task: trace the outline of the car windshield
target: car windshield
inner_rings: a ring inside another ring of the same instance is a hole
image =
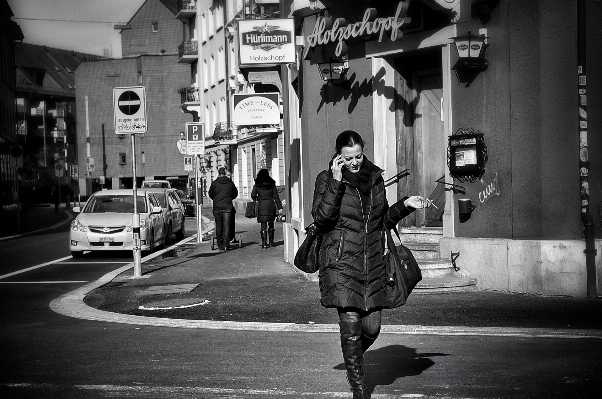
[[[167,208],[166,198],[165,193],[155,193],[156,198],[158,199],[161,206],[161,207],[166,208]]]
[[[108,195],[100,195],[98,196],[93,196],[88,202],[83,210],[83,213],[134,213],[133,195],[116,195],[112,196]],[[144,197],[139,196],[137,200],[137,213],[146,213],[147,211],[146,202]]]
[[[169,183],[163,182],[144,182],[143,187],[144,188],[169,188]]]

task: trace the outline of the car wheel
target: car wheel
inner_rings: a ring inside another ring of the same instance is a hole
[[[81,258],[83,255],[83,251],[71,251],[71,256],[74,258]]]
[[[185,231],[185,227],[184,218],[182,218],[181,226],[180,230],[176,233],[176,237],[179,241],[180,240],[184,239]]]

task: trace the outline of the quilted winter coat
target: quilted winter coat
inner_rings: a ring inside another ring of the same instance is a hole
[[[358,189],[351,187],[345,179],[341,182],[334,179],[331,170],[323,171],[317,176],[312,209],[313,220],[323,230],[323,239],[319,257],[319,282],[321,294],[321,303],[324,307],[349,308],[361,309],[365,311],[391,307],[385,291],[386,281],[386,271],[384,259],[386,241],[385,228],[392,228],[404,217],[411,213],[414,209],[405,207],[403,203],[406,197],[389,208],[386,198],[384,181],[381,175],[383,171],[366,160],[372,167],[370,201],[364,214],[360,195]]]
[[[274,222],[277,212],[277,210],[282,209],[282,204],[278,194],[277,188],[273,182],[259,182],[252,188],[251,198],[256,201],[258,201],[258,212],[257,221],[258,223],[265,222]]]

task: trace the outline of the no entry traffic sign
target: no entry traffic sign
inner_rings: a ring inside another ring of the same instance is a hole
[[[145,133],[147,130],[147,124],[145,99],[145,88],[142,86],[134,87],[122,87],[114,88],[113,94],[115,122],[115,131],[117,134],[136,133]]]

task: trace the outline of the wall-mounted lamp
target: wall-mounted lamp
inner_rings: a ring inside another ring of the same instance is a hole
[[[485,49],[487,46],[487,36],[483,34],[475,35],[470,32],[469,30],[467,34],[451,38],[455,46],[459,59],[458,63],[462,66],[475,70],[482,71],[486,70],[488,66],[488,62],[484,57]]]
[[[349,82],[346,78],[346,74],[349,69],[348,62],[347,60],[333,60],[332,58],[325,62],[318,63],[319,70],[322,80],[327,82],[331,85],[336,86],[343,86],[348,89]]]

